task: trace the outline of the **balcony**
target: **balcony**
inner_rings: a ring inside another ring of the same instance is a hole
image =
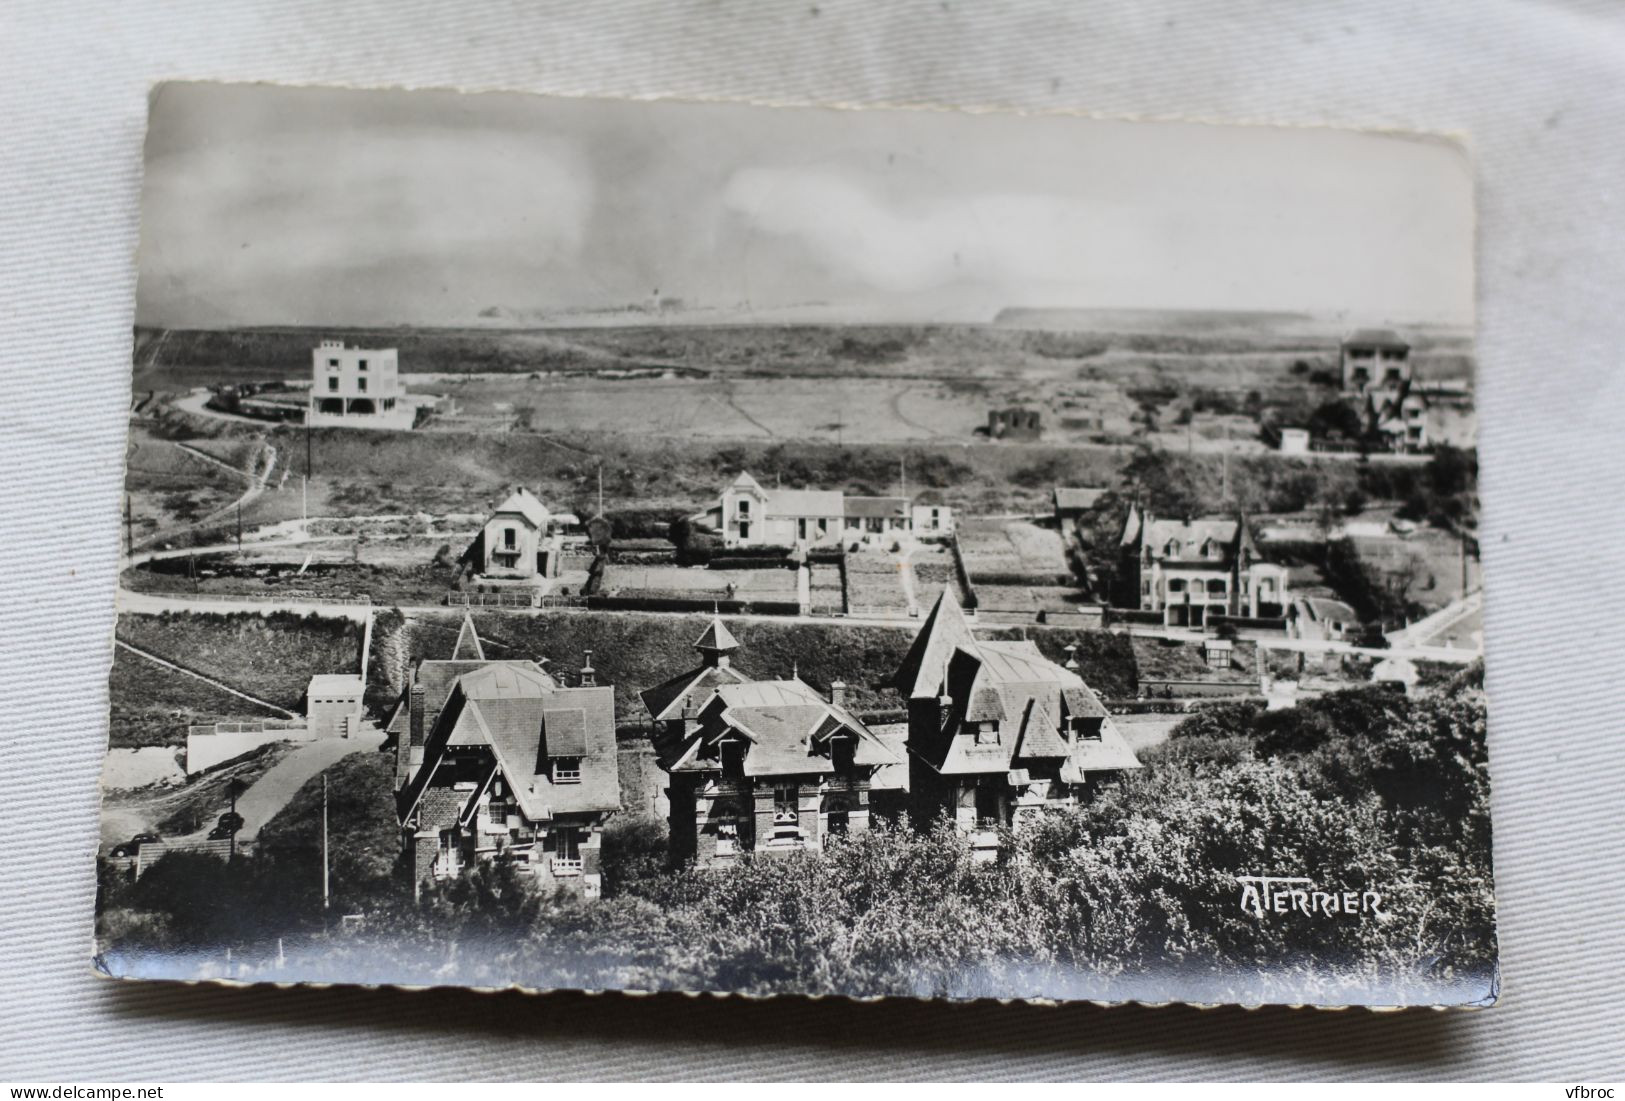
[[[564,877],[580,875],[583,869],[583,861],[580,857],[572,858],[555,856],[550,858],[549,865],[551,873],[554,877]]]

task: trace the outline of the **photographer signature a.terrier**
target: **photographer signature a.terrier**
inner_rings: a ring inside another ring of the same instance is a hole
[[[1243,912],[1262,919],[1271,914],[1284,915],[1299,913],[1306,915],[1370,915],[1378,919],[1385,919],[1390,915],[1381,909],[1382,893],[1373,890],[1353,891],[1328,891],[1319,889],[1315,881],[1305,877],[1236,876],[1241,889],[1240,905]]]

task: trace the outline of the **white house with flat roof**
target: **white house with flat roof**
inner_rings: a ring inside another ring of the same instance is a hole
[[[312,384],[306,421],[313,426],[329,426],[410,429],[415,421],[415,405],[406,400],[405,390],[399,378],[397,350],[347,347],[340,340],[323,340],[313,352]]]

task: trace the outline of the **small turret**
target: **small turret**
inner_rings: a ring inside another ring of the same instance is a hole
[[[707,667],[728,668],[731,654],[739,648],[739,643],[722,622],[719,616],[715,616],[704,632],[694,644],[694,648],[701,654]]]

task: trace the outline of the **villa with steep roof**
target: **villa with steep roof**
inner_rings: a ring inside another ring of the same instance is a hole
[[[925,828],[944,815],[971,838],[980,855],[990,858],[998,843],[998,828],[1018,826],[1047,809],[1075,806],[1087,800],[1099,781],[1142,766],[1101,703],[1080,676],[1075,658],[1062,665],[1048,660],[1031,641],[983,641],[975,638],[951,586],[938,600],[899,669],[893,684],[908,701],[909,800],[915,828]]]
[[[844,683],[832,684],[828,698],[800,679],[753,680],[732,667],[730,658],[739,645],[718,617],[695,644],[703,664],[642,693],[653,722],[653,739],[658,765],[669,774],[670,850],[673,863],[696,862],[702,866],[726,866],[744,853],[775,854],[821,849],[829,836],[869,829],[871,788],[877,770],[899,763],[895,752],[847,708]]]
[[[720,534],[726,547],[771,546],[794,547],[856,541],[879,542],[903,536],[949,535],[953,529],[952,508],[938,504],[917,503],[909,496],[850,496],[839,490],[765,488],[748,473],[743,472],[723,491],[717,504],[692,518],[694,522]]]
[[[453,877],[474,860],[513,860],[541,886],[562,888],[592,899],[600,894],[600,839],[604,822],[620,805],[613,688],[597,684],[589,653],[574,685],[566,686],[534,660],[488,659],[471,617],[466,614],[451,659],[422,661],[414,668],[388,727],[395,743],[398,817],[416,882]]]
[[[1160,518],[1131,504],[1120,540],[1117,606],[1161,613],[1164,626],[1202,628],[1214,615],[1253,618],[1280,618],[1291,601],[1287,592],[1288,568],[1263,560],[1243,517]]]
[[[552,514],[545,504],[526,488],[516,487],[490,514],[480,532],[461,557],[463,564],[481,581],[545,587],[548,578],[557,576],[561,549],[560,527],[574,521],[574,517]]]

